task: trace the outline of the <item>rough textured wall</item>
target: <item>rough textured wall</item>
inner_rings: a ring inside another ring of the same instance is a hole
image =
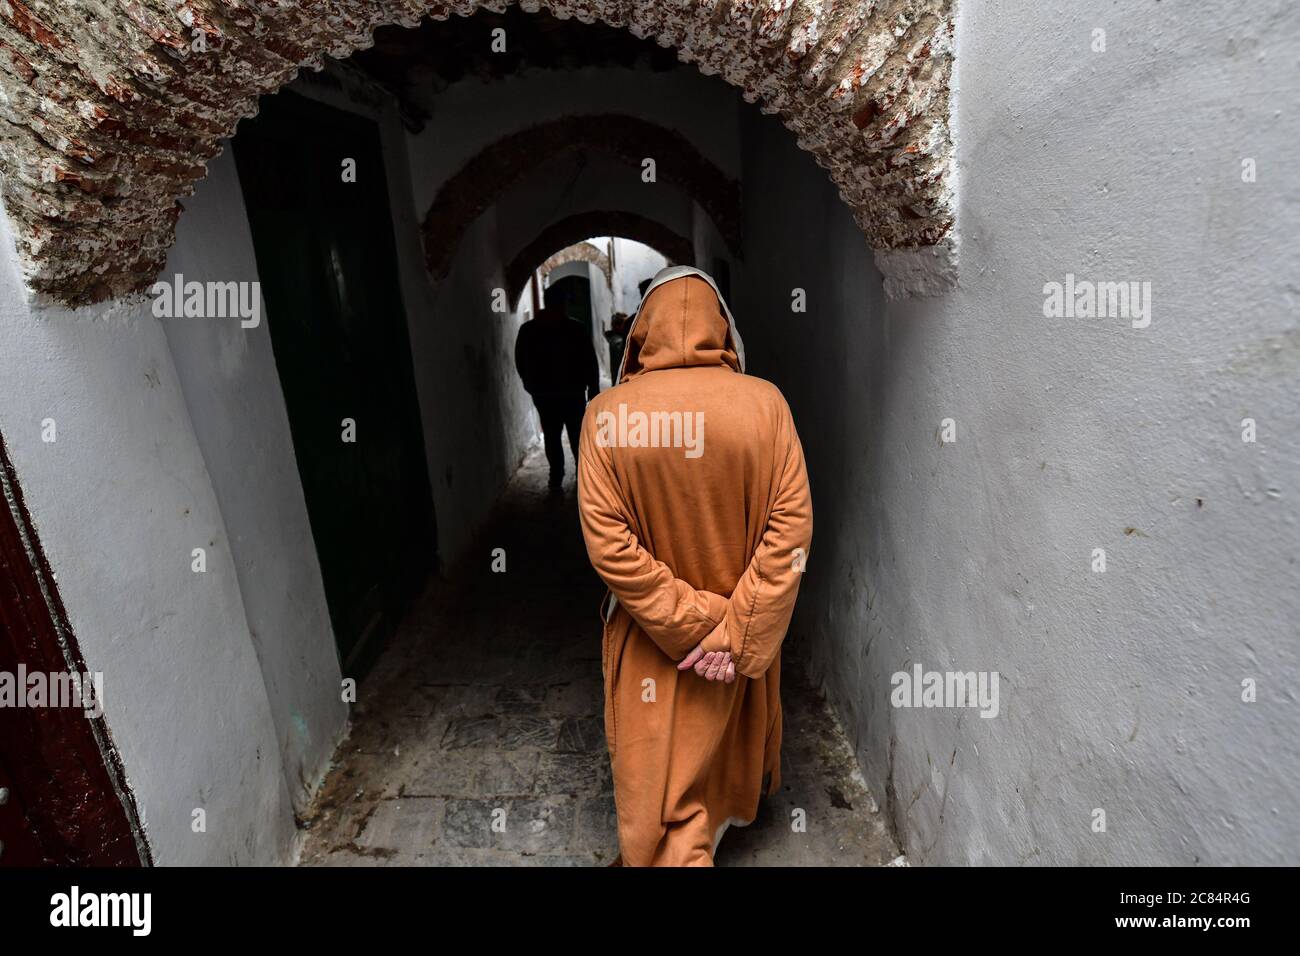
[[[1073,4],[1043,30],[1041,3],[1008,0],[962,6],[956,119],[963,239],[962,287],[943,299],[887,304],[853,241],[853,225],[772,123],[749,132],[744,191],[767,190],[769,203],[749,207],[742,326],[754,371],[775,377],[790,398],[808,454],[818,525],[795,626],[853,734],[868,778],[914,863],[1248,864],[1300,862],[1300,741],[1294,688],[1300,684],[1297,480],[1300,470],[1295,276],[1300,273],[1300,207],[1293,147],[1300,139],[1297,115],[1279,110],[1277,65],[1295,62],[1300,28],[1290,3],[1180,5],[1175,18],[1161,5]],[[927,670],[1000,671],[1000,714],[985,720],[973,709],[891,707],[891,675],[920,664]],[[1044,286],[1070,274],[1092,281],[1151,281],[1150,325],[1135,329],[1131,318],[1045,318]],[[796,230],[810,213],[825,223],[824,245],[811,246]],[[807,288],[808,314],[789,313],[790,290]],[[1258,422],[1257,442],[1242,442],[1244,418]],[[1244,703],[1242,680],[1257,680],[1257,702]],[[1093,572],[1093,548],[1106,549],[1106,572]],[[1107,51],[1092,52],[1093,30],[1106,30]],[[1255,159],[1258,180],[1243,182],[1243,159]],[[954,419],[956,442],[943,443],[943,418]],[[1094,832],[1095,810],[1106,811],[1106,832]]]
[[[371,43],[375,27],[506,6],[479,0],[301,0],[282,4],[259,0],[132,0],[106,10],[97,0],[0,0],[0,165],[5,209],[13,224],[24,278],[29,290],[69,302],[101,300],[146,287],[163,264],[179,211],[176,200],[188,194],[241,116],[252,113],[258,96],[284,85],[304,66],[318,68],[324,55],[342,57]],[[952,226],[947,117],[952,31],[948,0],[524,0],[522,8],[627,26],[637,36],[652,36],[707,73],[717,73],[783,118],[805,148],[827,169],[874,248],[908,248],[940,244]]]

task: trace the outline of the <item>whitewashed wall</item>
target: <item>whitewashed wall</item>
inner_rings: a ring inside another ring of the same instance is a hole
[[[852,222],[817,169],[773,120],[754,121],[745,137],[748,230],[739,316],[754,371],[774,377],[790,398],[809,458],[817,529],[795,629],[810,638],[815,668],[850,727],[868,777],[915,863],[1235,864],[1300,862],[1300,741],[1294,688],[1300,683],[1297,481],[1300,471],[1296,275],[1300,274],[1300,187],[1293,155],[1300,115],[1281,109],[1279,69],[1300,53],[1300,22],[1289,5],[1060,5],[1048,16],[1038,3],[1010,0],[960,6],[957,115],[962,287],[940,298],[888,303]],[[927,670],[1000,671],[1000,716],[982,720],[974,710],[891,708],[891,675],[920,664]],[[1099,281],[1149,280],[1154,303],[1149,328],[1122,318],[1044,318],[1044,285],[1070,274]],[[790,312],[795,287],[808,292],[807,314]],[[1258,422],[1258,442],[1242,443],[1242,419]],[[1258,182],[1242,182],[1242,159],[1256,159]],[[1243,703],[1243,680],[1258,681],[1258,701]],[[942,444],[943,419],[954,419],[957,442]],[[1106,549],[1107,571],[1093,572],[1093,548]],[[1106,53],[1090,50],[1097,29],[1106,29]],[[1093,832],[1096,809],[1106,811],[1106,832]]]
[[[808,456],[818,528],[794,629],[854,738],[866,774],[915,863],[1296,863],[1300,843],[1296,551],[1300,421],[1294,276],[1300,273],[1300,193],[1292,155],[1300,120],[1278,104],[1279,72],[1300,52],[1300,24],[1281,0],[1250,5],[1060,5],[1008,0],[961,7],[955,109],[962,254],[960,289],[938,298],[887,303],[869,251],[825,176],[776,121],[743,110],[710,126],[704,97],[684,112],[664,93],[681,78],[592,83],[582,75],[453,88],[426,135],[394,151],[395,117],[384,119],[398,232],[399,254],[443,550],[456,553],[533,433],[509,359],[518,317],[489,311],[505,249],[528,231],[529,196],[514,195],[477,220],[437,289],[421,276],[417,223],[442,178],[508,128],[583,108],[616,108],[684,128],[724,170],[744,170],[746,257],[733,263],[733,299],[753,371],[777,381],[792,403]],[[165,327],[138,301],[68,312],[27,306],[18,285],[11,238],[0,235],[0,424],[89,667],[106,672],[106,715],[160,863],[267,863],[290,856],[295,796],[289,768],[311,768],[339,726],[311,566],[277,564],[273,534],[301,542],[304,518],[281,451],[256,468],[264,487],[236,504],[244,480],[223,457],[261,440],[232,428],[238,419],[279,450],[287,427],[270,385],[265,340],[224,328]],[[172,261],[188,270],[247,275],[252,258],[226,158],[187,206]],[[1000,673],[999,713],[891,707],[891,675],[914,667]],[[1044,318],[1044,285],[1067,277],[1152,283],[1152,320]],[[682,227],[707,257],[720,249],[713,227],[687,203]],[[272,586],[297,587],[301,612],[269,600]],[[207,547],[207,573],[190,571],[191,548]],[[295,681],[287,664],[301,651],[314,661]],[[1255,159],[1258,182],[1241,182],[1242,160]],[[58,441],[41,442],[43,419],[56,419]],[[194,809],[206,810],[207,833],[191,832]],[[1256,421],[1258,441],[1242,443],[1244,418]],[[1092,571],[1094,548],[1106,549],[1107,571]],[[1257,681],[1257,702],[1241,701],[1245,679]],[[807,312],[791,312],[793,290],[806,293]],[[1091,50],[1095,29],[1106,30],[1106,52]],[[943,419],[952,419],[957,441],[943,443]]]
[[[241,551],[222,510],[164,328],[143,299],[76,310],[29,307],[20,285],[8,227],[0,237],[0,377],[0,426],[88,669],[104,673],[104,719],[120,752],[156,862],[163,864],[266,864],[287,859],[294,831],[293,808],[266,681],[241,592]],[[183,229],[175,254],[181,257],[200,234],[215,245],[238,241],[217,223],[209,233],[196,221]],[[241,365],[255,348],[224,329],[219,334],[235,352],[224,359]],[[206,550],[206,573],[191,571],[193,548]],[[55,420],[56,441],[42,442],[42,421]],[[205,832],[194,833],[195,810],[203,810]],[[260,635],[262,650],[274,645],[278,635]],[[319,725],[315,733],[326,738],[337,728]]]

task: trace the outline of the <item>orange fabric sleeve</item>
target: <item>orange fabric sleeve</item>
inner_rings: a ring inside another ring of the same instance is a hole
[[[724,618],[704,641],[704,650],[730,650],[737,672],[752,679],[762,677],[775,658],[788,629],[811,544],[813,525],[811,495],[802,448],[787,406],[780,430],[785,454],[769,518],[751,561],[730,597]]]
[[[724,617],[728,599],[716,593],[695,588],[675,576],[666,563],[656,560],[640,543],[632,527],[608,457],[608,449],[600,448],[592,436],[592,429],[584,422],[580,441],[578,471],[579,515],[589,558],[601,579],[646,634],[673,660],[682,660]]]

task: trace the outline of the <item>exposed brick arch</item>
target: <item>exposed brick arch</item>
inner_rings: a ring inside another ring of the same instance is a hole
[[[604,275],[608,286],[612,281],[611,267],[608,255],[589,242],[583,241],[566,246],[547,258],[538,269],[544,278],[561,266],[573,262],[585,262],[596,266]]]
[[[0,174],[25,280],[32,291],[70,302],[99,300],[146,287],[163,265],[179,211],[177,200],[189,193],[240,118],[254,113],[258,96],[279,88],[305,67],[318,69],[325,54],[341,58],[372,43],[376,27],[506,8],[506,0],[154,0],[3,0],[0,5]],[[782,116],[800,144],[828,171],[874,249],[919,248],[941,242],[952,226],[948,105],[952,36],[951,0],[521,0],[521,9],[612,24],[676,49],[680,58],[743,89],[745,97]]]
[[[590,151],[608,155],[638,168],[646,157],[655,159],[656,181],[675,185],[697,202],[714,221],[725,241],[737,255],[740,248],[740,187],[699,152],[681,133],[626,115],[594,114],[570,116],[509,134],[482,150],[441,186],[423,223],[426,262],[434,278],[444,278],[467,227],[511,186],[539,166],[567,154]]]
[[[666,257],[670,264],[693,264],[694,254],[692,244],[663,224],[634,213],[619,211],[594,211],[577,214],[558,221],[547,227],[515,256],[506,269],[507,287],[514,302],[521,295],[532,271],[557,251],[594,236],[606,235],[635,240],[651,247]]]

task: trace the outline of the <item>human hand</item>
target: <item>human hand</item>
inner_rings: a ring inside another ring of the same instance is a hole
[[[702,643],[694,648],[677,666],[678,670],[694,669],[696,674],[707,680],[734,683],[736,674],[734,662],[729,651],[706,651]]]

